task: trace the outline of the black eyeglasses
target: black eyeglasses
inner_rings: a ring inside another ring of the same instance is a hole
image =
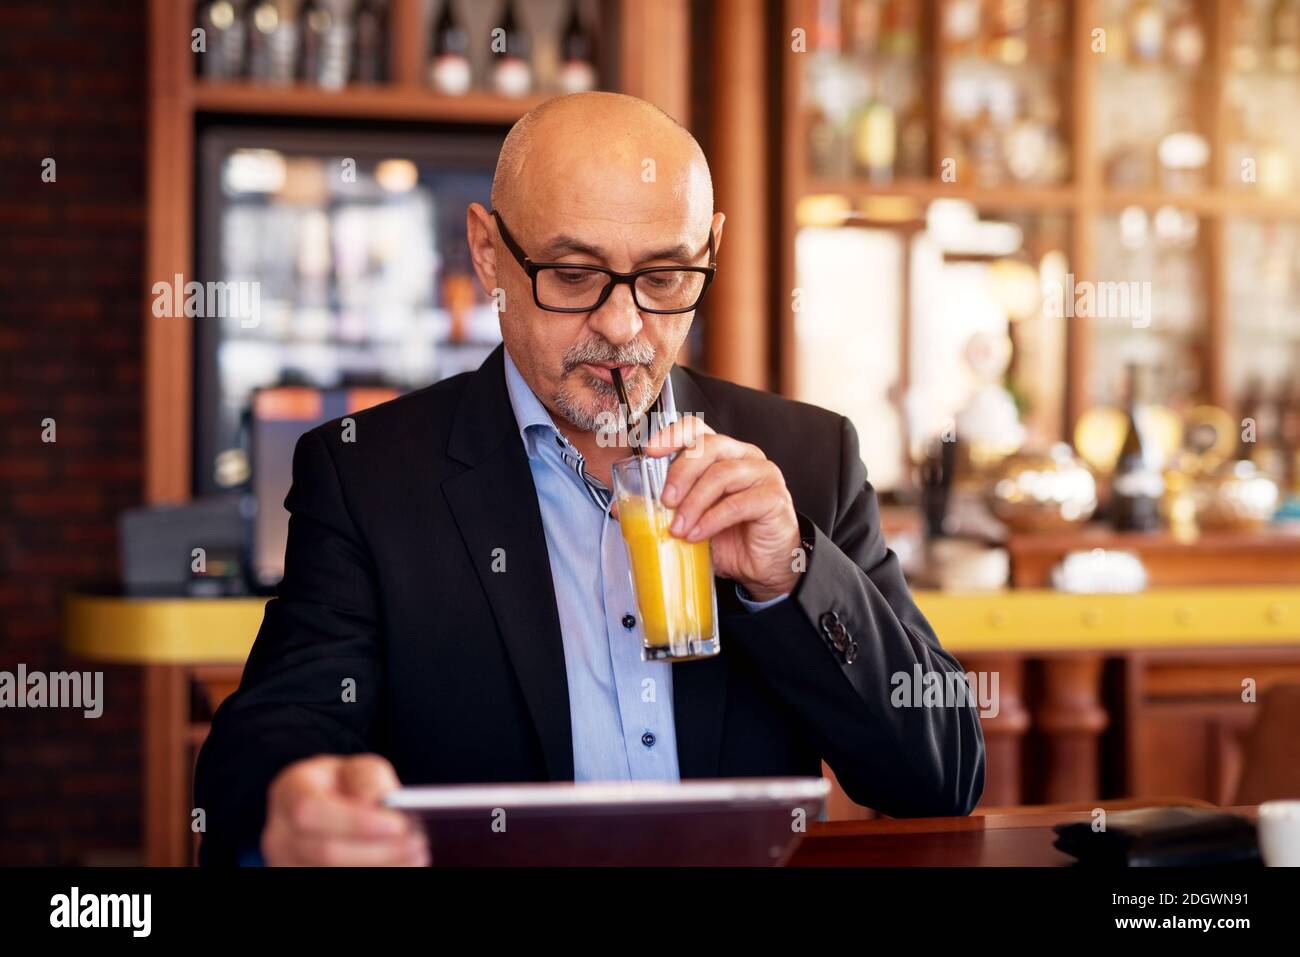
[[[678,314],[692,311],[697,307],[713,279],[716,269],[713,232],[710,228],[708,242],[708,266],[686,266],[650,267],[625,273],[594,265],[556,262],[535,262],[528,257],[510,234],[498,212],[494,210],[493,215],[504,243],[531,279],[535,304],[543,310],[566,313],[591,312],[603,305],[616,285],[627,283],[631,288],[635,304],[640,311],[655,314]]]

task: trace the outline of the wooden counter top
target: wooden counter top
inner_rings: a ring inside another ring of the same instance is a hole
[[[1123,651],[1138,648],[1300,646],[1300,586],[1222,586],[1156,589],[1133,595],[1076,595],[1036,589],[964,594],[917,590],[915,598],[947,648],[955,652]],[[65,644],[69,651],[89,659],[137,664],[244,663],[261,621],[266,598],[191,599],[179,598],[151,599],[72,594],[65,601]]]

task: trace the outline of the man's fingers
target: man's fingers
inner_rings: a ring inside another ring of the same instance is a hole
[[[775,500],[767,488],[760,484],[722,499],[701,516],[690,539],[698,541],[713,537],[720,532],[737,524],[754,521],[763,518],[772,510]]]
[[[666,474],[663,495],[664,504],[674,508],[688,496],[696,482],[719,460],[750,459],[757,461],[766,461],[762,451],[754,446],[724,435],[712,434],[702,437],[700,445],[701,454],[683,454],[674,459]]]
[[[648,455],[657,456],[668,455],[680,449],[693,447],[706,435],[716,434],[713,429],[697,416],[688,415],[661,428],[645,443],[644,448]]]
[[[678,507],[670,530],[672,534],[684,537],[695,525],[698,520],[719,498],[751,487],[769,474],[770,464],[765,460],[744,457],[720,461],[716,461],[696,479]]]
[[[400,787],[400,782],[390,762],[378,755],[370,754],[352,756],[343,762],[339,774],[339,783],[344,793],[352,797],[378,803],[385,794]]]
[[[294,832],[302,835],[331,836],[362,838],[386,838],[406,835],[413,830],[408,818],[400,812],[368,805],[352,798],[334,794],[303,794],[287,808],[286,822]]]
[[[428,844],[423,834],[413,834],[398,838],[361,840],[335,837],[315,837],[300,839],[295,842],[292,863],[306,866],[427,866],[429,862]]]

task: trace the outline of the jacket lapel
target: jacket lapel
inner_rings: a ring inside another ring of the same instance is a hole
[[[538,733],[550,780],[574,779],[569,700],[562,639],[546,543],[536,492],[505,384],[502,346],[498,346],[471,378],[453,423],[448,446],[449,455],[470,467],[441,486],[488,600]],[[493,571],[494,557],[504,556],[505,571]]]

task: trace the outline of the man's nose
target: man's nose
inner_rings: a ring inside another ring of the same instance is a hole
[[[589,315],[589,326],[612,344],[619,345],[634,340],[642,329],[643,323],[630,286],[626,284],[620,284],[614,288],[606,301]]]

